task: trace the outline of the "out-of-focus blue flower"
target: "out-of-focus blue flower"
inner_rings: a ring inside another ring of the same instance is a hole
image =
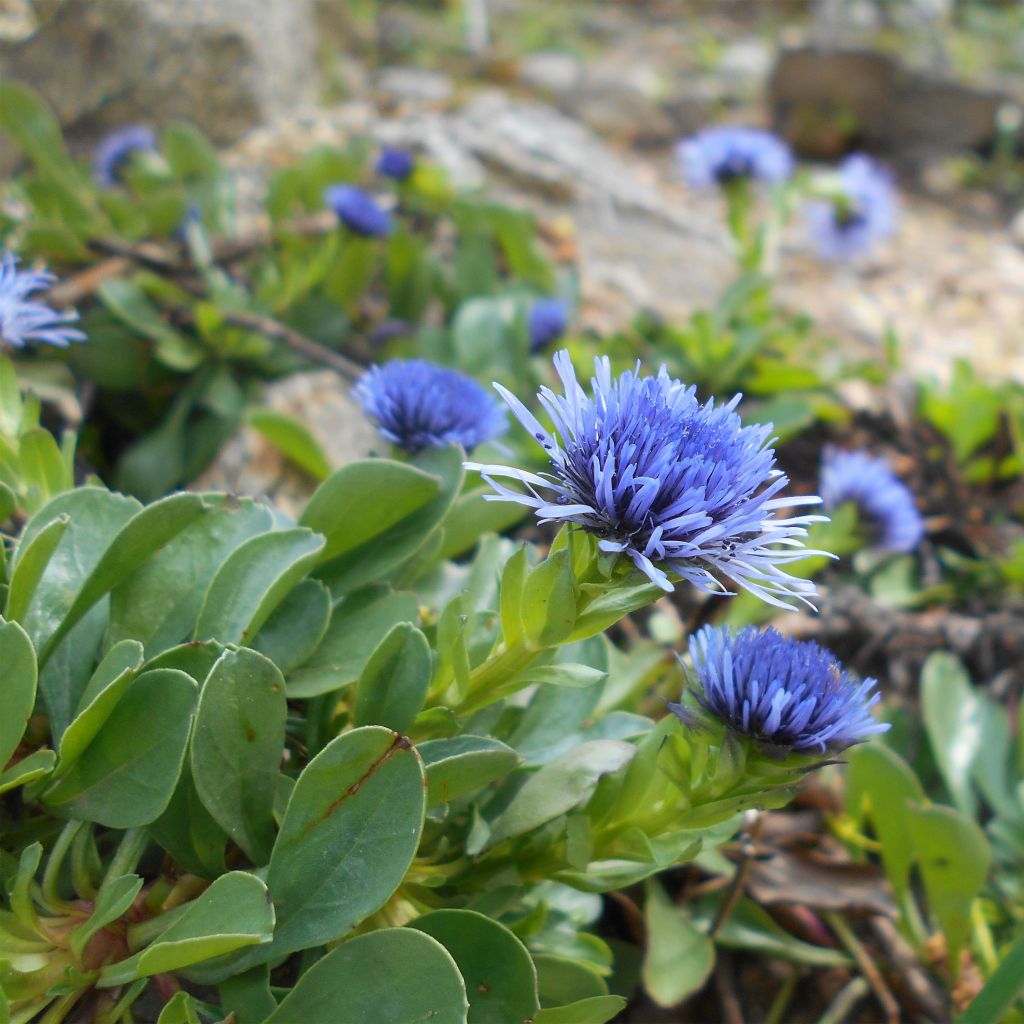
[[[876,721],[870,711],[879,699],[873,677],[857,683],[830,652],[813,642],[802,642],[782,635],[770,627],[762,632],[753,626],[739,630],[706,626],[690,639],[689,650],[698,682],[693,695],[704,710],[724,722],[729,729],[775,750],[836,752],[887,730],[890,725]],[[686,723],[688,714],[680,704],[669,706]]]
[[[566,329],[569,317],[569,308],[565,302],[556,298],[545,298],[537,301],[531,306],[528,315],[530,350],[536,352],[544,348],[562,336]]]
[[[505,412],[490,394],[473,379],[462,373],[421,360],[391,360],[382,366],[371,367],[362,377],[353,392],[368,417],[373,420],[382,436],[392,443],[412,454],[429,447],[440,447],[452,442],[460,444],[468,451],[501,435],[507,427]]]
[[[845,503],[852,503],[857,506],[859,516],[871,534],[871,545],[882,552],[909,552],[919,544],[924,534],[924,524],[911,492],[901,480],[896,477],[887,461],[864,452],[849,452],[828,445],[824,450],[821,472],[821,485],[824,504],[827,509],[834,510]]]
[[[722,185],[738,178],[752,179],[768,183],[778,182],[790,177],[793,167],[793,158],[787,145],[775,135],[765,130],[733,126],[719,126],[702,131],[678,143],[677,153],[687,180],[694,186]]]
[[[467,464],[467,468],[481,472],[498,493],[491,500],[510,500],[533,508],[542,522],[573,522],[594,533],[602,551],[625,553],[650,580],[666,591],[674,589],[666,573],[673,572],[703,590],[728,593],[718,575],[724,576],[772,604],[787,608],[786,597],[806,601],[815,591],[813,582],[789,576],[783,566],[808,554],[800,545],[808,524],[822,517],[806,515],[775,519],[777,509],[820,503],[819,497],[778,497],[789,480],[775,467],[769,425],[743,426],[735,411],[740,395],[724,406],[698,402],[693,389],[670,377],[664,367],[657,377],[627,371],[613,379],[608,358],[597,358],[590,397],[579,386],[567,351],[557,353],[553,362],[565,389],[564,397],[542,387],[538,398],[556,428],[551,433],[505,388],[495,385],[518,419],[548,453],[551,471],[540,475],[509,466]],[[496,478],[509,478],[526,486],[526,494],[498,482]]]
[[[117,185],[134,154],[141,152],[152,152],[157,150],[156,138],[152,129],[143,125],[129,125],[114,131],[101,140],[94,150],[93,165],[93,173],[95,181],[104,188],[112,188]]]
[[[398,181],[403,181],[410,177],[415,167],[415,160],[413,154],[406,150],[398,148],[385,146],[381,149],[376,164],[376,171],[380,174]]]
[[[49,289],[56,282],[56,276],[48,272],[19,271],[17,257],[6,251],[0,259],[0,341],[11,347],[20,348],[33,341],[65,348],[70,342],[83,341],[87,338],[81,330],[68,326],[79,318],[76,312],[58,313],[43,303],[28,299],[33,292]]]
[[[830,261],[848,261],[871,250],[877,242],[893,233],[898,219],[896,194],[891,173],[863,154],[853,154],[845,159],[840,166],[835,196],[828,199],[816,199],[809,201],[806,207],[806,218],[810,235],[821,258]]]
[[[380,238],[389,235],[392,230],[392,221],[388,212],[381,207],[368,192],[355,186],[335,185],[327,188],[324,193],[325,201],[344,226],[362,237]]]

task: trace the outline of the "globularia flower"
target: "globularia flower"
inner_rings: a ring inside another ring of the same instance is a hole
[[[97,183],[105,188],[114,188],[122,178],[124,171],[135,153],[157,151],[156,137],[152,129],[143,125],[130,125],[114,131],[101,140],[94,151],[93,164],[93,175]]]
[[[863,452],[848,452],[829,446],[824,449],[821,473],[822,496],[826,508],[833,510],[846,503],[854,503],[862,521],[870,532],[872,545],[879,550],[893,552],[909,552],[918,545],[924,534],[923,521],[910,490],[894,473],[886,460]]]
[[[412,173],[415,166],[414,155],[407,150],[386,146],[381,149],[376,164],[376,171],[380,174],[398,181],[406,180]]]
[[[327,188],[324,194],[327,205],[332,209],[343,225],[358,235],[365,237],[380,238],[389,235],[393,229],[390,214],[380,206],[368,192],[355,186],[335,185]]]
[[[0,260],[0,341],[11,347],[21,348],[31,341],[62,347],[72,342],[85,340],[86,336],[81,330],[68,326],[79,318],[76,312],[59,313],[43,303],[28,298],[32,293],[50,288],[56,281],[56,275],[43,271],[18,270],[18,258],[6,251]]]
[[[704,130],[678,144],[677,153],[687,180],[693,186],[722,185],[739,177],[773,183],[784,180],[792,174],[793,160],[789,148],[780,138],[765,130],[733,126],[720,126]]]
[[[704,710],[724,722],[729,729],[774,749],[836,752],[888,729],[888,724],[876,721],[869,710],[879,701],[873,677],[857,683],[831,653],[816,643],[785,637],[772,628],[761,631],[751,626],[738,631],[706,626],[690,639],[689,650],[696,676],[694,696]],[[677,704],[669,707],[686,722],[686,710]]]
[[[596,359],[591,396],[578,383],[567,351],[557,353],[553,362],[565,389],[564,397],[542,387],[538,398],[554,424],[554,432],[548,432],[517,398],[499,385],[495,386],[519,420],[548,453],[551,471],[539,474],[508,466],[467,463],[467,468],[480,471],[497,492],[491,500],[508,500],[532,507],[542,522],[573,522],[596,535],[602,551],[624,553],[652,582],[671,592],[670,571],[707,592],[728,593],[718,576],[725,576],[773,605],[791,607],[784,598],[805,600],[815,592],[812,581],[790,577],[782,567],[811,553],[801,548],[808,524],[822,517],[806,515],[775,519],[778,509],[820,503],[819,497],[778,497],[789,480],[775,467],[769,425],[743,426],[735,411],[740,395],[725,405],[697,401],[695,389],[669,377],[664,366],[656,377],[628,371],[613,379],[607,357]],[[496,478],[508,478],[524,485],[528,494],[508,487]]]
[[[536,301],[531,307],[528,314],[528,322],[530,349],[534,352],[541,350],[562,336],[566,329],[569,317],[569,309],[565,302],[556,298],[546,298]]]
[[[368,417],[373,420],[382,436],[392,443],[412,454],[429,447],[439,447],[452,442],[460,444],[468,451],[501,435],[507,427],[505,412],[486,390],[465,374],[418,359],[390,361],[382,366],[371,367],[362,377],[353,392]]]
[[[877,242],[893,233],[897,220],[896,194],[891,173],[863,154],[852,154],[840,164],[836,194],[826,199],[814,199],[807,204],[806,216],[811,237],[822,259],[833,261],[846,261],[870,250]]]

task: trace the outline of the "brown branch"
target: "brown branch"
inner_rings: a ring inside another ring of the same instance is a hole
[[[91,297],[105,281],[122,276],[130,270],[134,262],[128,257],[116,256],[95,264],[76,274],[56,284],[47,294],[47,303],[58,309],[76,305],[85,298]]]
[[[759,812],[754,811],[754,821],[749,823],[746,834],[741,841],[741,857],[729,888],[709,931],[709,937],[714,938],[730,917],[743,893],[753,864],[764,822],[764,816]]]
[[[886,1016],[887,1024],[900,1024],[901,1011],[897,1001],[868,952],[840,913],[832,911],[824,914],[825,919],[843,944],[854,958],[875,994]]]

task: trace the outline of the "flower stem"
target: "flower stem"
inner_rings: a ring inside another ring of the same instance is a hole
[[[515,680],[545,650],[532,648],[518,642],[493,655],[471,672],[467,696],[458,709],[463,715],[473,713],[515,692],[520,686]]]
[[[41,885],[41,894],[49,909],[55,912],[59,912],[63,902],[58,894],[59,875],[66,856],[76,835],[83,826],[84,822],[80,821],[69,821],[62,829],[55,842],[45,869]]]

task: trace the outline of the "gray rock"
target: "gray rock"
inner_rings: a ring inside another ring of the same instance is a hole
[[[748,38],[735,41],[726,46],[716,69],[717,76],[725,82],[733,92],[743,97],[753,97],[759,95],[770,74],[774,60],[773,49],[763,40],[756,38]]]
[[[583,84],[584,72],[584,64],[576,57],[563,51],[537,51],[522,58],[519,64],[518,74],[520,83],[530,88],[535,89],[553,98],[568,98]]]
[[[15,42],[0,40],[0,77],[29,84],[46,98],[72,136],[90,140],[108,129],[139,120],[159,126],[175,119],[188,119],[220,144],[234,141],[247,129],[304,99],[315,89],[316,36],[312,0],[51,0],[36,2],[40,26],[28,36]],[[0,164],[11,161],[10,150],[0,154]]]
[[[409,67],[396,67],[382,68],[374,77],[373,86],[377,96],[393,103],[434,104],[444,104],[454,96],[454,84],[451,78],[439,72]]]

